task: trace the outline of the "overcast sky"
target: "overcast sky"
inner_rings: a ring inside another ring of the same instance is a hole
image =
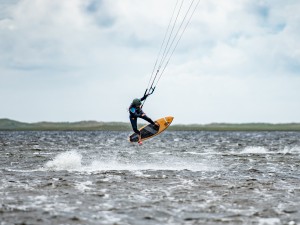
[[[172,0],[10,0],[0,0],[0,118],[8,118],[25,122],[94,120],[101,121],[128,121],[127,109],[133,98],[142,97],[147,85],[176,1]],[[203,124],[215,122],[269,122],[273,123],[300,122],[300,0],[200,0],[200,3],[154,93],[146,102],[144,110],[153,120],[170,114],[175,117],[174,123],[198,123]],[[188,7],[190,0],[183,2]]]

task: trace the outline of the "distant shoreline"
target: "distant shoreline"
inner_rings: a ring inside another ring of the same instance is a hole
[[[120,122],[106,122],[90,121],[68,122],[48,122],[26,123],[13,120],[9,119],[0,119],[0,131],[132,131],[130,123]],[[280,124],[262,123],[243,123],[239,124],[223,123],[213,123],[204,125],[198,124],[176,125],[172,125],[167,129],[170,131],[300,131],[300,123],[284,123]]]

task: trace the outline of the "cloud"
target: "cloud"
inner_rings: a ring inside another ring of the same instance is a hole
[[[146,57],[146,61],[152,60],[155,55],[168,22],[171,11],[167,13],[153,1],[86,1],[76,0],[71,2],[65,1],[31,1],[25,0],[12,5],[10,9],[10,19],[2,20],[3,45],[6,54],[2,55],[2,66],[23,70],[39,70],[52,68],[56,70],[77,69],[91,67],[98,69],[99,62],[106,66],[110,62],[122,63],[127,54],[132,55],[136,51]],[[282,67],[290,68],[290,71],[297,70],[299,51],[293,47],[297,44],[294,36],[298,25],[284,12],[292,10],[296,12],[295,7],[278,5],[270,5],[260,2],[254,2],[246,1],[230,1],[214,3],[207,1],[202,2],[178,48],[177,57],[184,57],[192,53],[196,58],[208,63],[208,65],[217,64],[220,71],[226,71],[239,65],[245,66],[249,69],[256,63],[250,61],[260,59],[264,71],[270,71],[274,61],[279,59]],[[166,1],[165,8],[171,8],[174,2]],[[277,10],[285,8],[283,13]],[[146,51],[150,51],[148,55]]]

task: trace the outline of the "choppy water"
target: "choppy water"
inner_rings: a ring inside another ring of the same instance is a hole
[[[128,132],[0,132],[0,224],[147,224],[151,225],[164,224],[284,224],[292,225],[300,223],[300,133],[284,132],[168,132],[144,142],[143,146],[132,145],[127,140]]]

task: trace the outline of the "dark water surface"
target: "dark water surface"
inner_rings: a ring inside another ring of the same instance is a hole
[[[168,132],[144,142],[143,146],[131,145],[127,140],[128,132],[0,132],[0,224],[144,224],[154,225],[161,224],[257,224],[262,225],[285,224],[292,225],[300,223],[300,133],[294,132]]]

